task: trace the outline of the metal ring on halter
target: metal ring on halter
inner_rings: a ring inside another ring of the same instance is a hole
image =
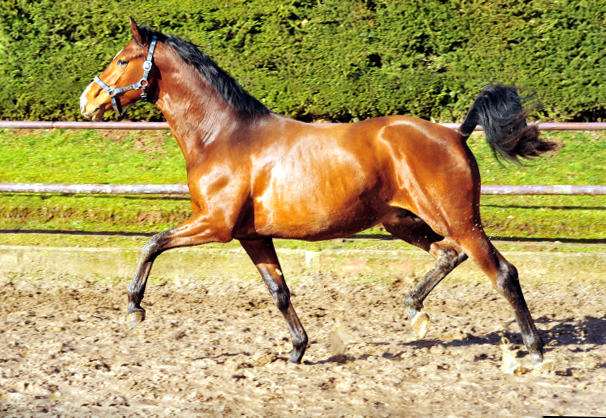
[[[143,69],[144,71],[143,76],[139,82],[125,87],[115,88],[110,87],[99,78],[98,76],[94,78],[94,82],[96,83],[107,92],[111,99],[112,105],[115,111],[120,117],[124,115],[128,109],[128,108],[123,111],[122,112],[120,104],[116,97],[116,95],[132,90],[138,89],[142,90],[139,101],[147,101],[147,95],[145,91],[146,88],[149,84],[148,77],[153,65],[153,56],[157,42],[157,37],[154,36],[150,45],[147,58],[143,65]]]

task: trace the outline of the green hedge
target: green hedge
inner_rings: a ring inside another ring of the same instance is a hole
[[[3,0],[0,12],[0,118],[30,120],[80,120],[78,101],[81,92],[129,39],[128,16],[165,32],[174,33],[197,44],[273,111],[306,120],[326,119],[347,121],[389,114],[408,114],[444,121],[460,120],[483,85],[496,81],[526,85],[537,90],[545,106],[535,117],[563,120],[599,120],[606,115],[606,2],[600,0],[540,1],[524,0],[392,1],[370,0],[260,0],[152,1],[94,0]],[[131,111],[131,119],[159,120],[162,116],[148,104]]]

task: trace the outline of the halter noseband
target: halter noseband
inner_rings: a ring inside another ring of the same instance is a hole
[[[147,101],[147,95],[145,90],[149,83],[148,81],[148,77],[153,65],[152,63],[154,51],[157,43],[157,37],[154,36],[150,45],[147,58],[143,65],[144,72],[140,82],[124,87],[118,88],[111,88],[101,80],[98,76],[94,78],[94,81],[107,92],[110,97],[114,109],[118,116],[123,116],[129,108],[122,111],[120,104],[116,97],[119,94],[132,90],[141,89],[142,91],[140,101],[145,102]]]

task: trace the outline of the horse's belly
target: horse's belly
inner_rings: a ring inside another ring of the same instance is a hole
[[[278,238],[291,238],[311,240],[318,240],[345,237],[371,227],[376,224],[379,218],[375,208],[363,199],[358,190],[346,190],[333,188],[320,193],[318,189],[301,194],[292,190],[266,195],[256,199],[254,211],[254,225],[257,233]]]
[[[255,228],[258,235],[276,238],[291,239],[298,239],[312,241],[316,241],[348,237],[354,234],[369,228],[377,224],[377,218],[367,219],[335,219],[311,218],[295,220],[290,219],[286,222],[270,222],[262,224]]]

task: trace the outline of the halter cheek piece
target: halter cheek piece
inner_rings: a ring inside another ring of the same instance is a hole
[[[148,81],[148,77],[153,65],[152,63],[154,51],[157,43],[157,37],[154,36],[150,45],[147,58],[143,65],[144,74],[138,83],[119,88],[111,88],[101,80],[98,76],[94,78],[94,81],[107,92],[111,99],[112,104],[115,111],[119,116],[123,116],[129,108],[122,111],[120,104],[116,96],[119,94],[132,90],[140,89],[142,90],[140,98],[141,102],[147,102],[147,95],[145,90],[149,83]]]

